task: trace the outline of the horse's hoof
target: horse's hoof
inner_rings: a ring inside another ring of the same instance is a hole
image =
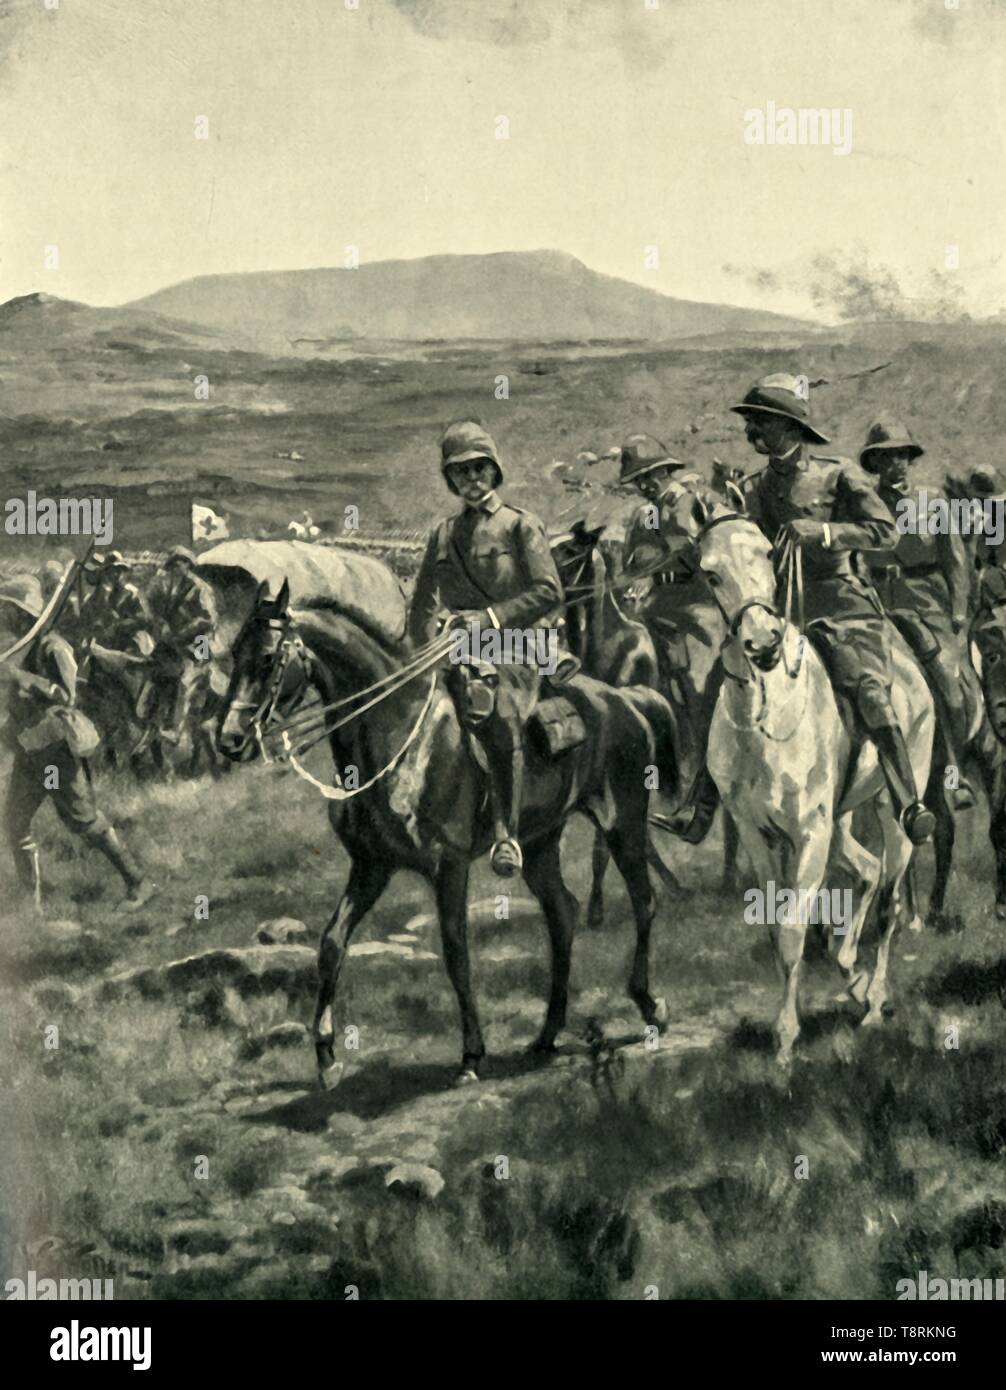
[[[478,1083],[479,1079],[476,1071],[470,1068],[462,1068],[453,1081],[453,1086],[457,1089]]]
[[[667,1023],[669,1019],[669,1011],[665,997],[658,997],[654,1002],[652,1013],[651,1023],[658,1025],[663,1025]]]
[[[338,1061],[325,1068],[320,1067],[318,1073],[320,1086],[324,1091],[329,1092],[337,1088],[343,1076],[345,1069],[345,1063]]]
[[[924,923],[922,918],[919,914],[915,914],[909,921],[907,925],[907,930],[914,932],[922,932],[924,929]]]
[[[859,1025],[862,1028],[874,1028],[880,1026],[884,1020],[882,1012],[880,1009],[871,1008],[864,1016]]]

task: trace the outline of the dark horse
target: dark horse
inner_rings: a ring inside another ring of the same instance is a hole
[[[485,1050],[470,978],[467,932],[467,892],[471,862],[487,851],[493,837],[485,777],[473,755],[441,671],[422,673],[329,735],[335,770],[357,768],[359,791],[330,802],[332,824],[352,860],[347,885],[321,940],[320,983],[313,1028],[321,1083],[335,1086],[343,1070],[335,1055],[334,1000],[351,933],[380,896],[396,868],[417,871],[431,883],[437,900],[445,963],[459,1003],[463,1040],[459,1082],[475,1081]],[[662,696],[645,688],[617,690],[579,675],[564,690],[587,730],[584,742],[551,760],[535,750],[529,739],[521,829],[525,879],[543,910],[551,942],[552,980],[546,1019],[533,1050],[550,1053],[565,1022],[576,903],[561,877],[560,838],[565,823],[574,812],[584,812],[600,826],[630,894],[637,940],[627,989],[648,1025],[666,1020],[666,1004],[649,993],[649,943],[655,901],[647,869],[648,772],[655,766],[669,783],[674,781],[673,718]],[[232,649],[233,671],[217,738],[220,751],[235,761],[250,759],[277,721],[289,718],[312,687],[328,706],[393,677],[414,656],[407,642],[390,639],[380,626],[324,607],[290,610],[287,583],[273,601],[264,586]]]
[[[644,623],[627,615],[616,599],[600,543],[605,526],[590,528],[580,519],[567,532],[552,538],[552,550],[567,598],[566,620],[568,644],[588,675],[614,686],[645,685],[669,695],[663,684],[654,640]],[[588,926],[601,926],[604,917],[603,882],[609,859],[606,841],[600,832],[595,838],[592,866],[592,885],[587,914]],[[724,853],[723,890],[732,890],[739,846],[736,828],[730,816],[724,812]],[[658,851],[651,846],[648,859],[666,887],[681,892],[681,885]],[[680,710],[678,737],[689,726],[688,711]]]

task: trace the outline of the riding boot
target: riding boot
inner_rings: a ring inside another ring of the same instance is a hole
[[[32,838],[25,838],[18,843],[15,853],[15,862],[17,877],[22,889],[31,896],[35,910],[40,912],[42,903],[40,865],[37,845]]]
[[[939,663],[940,652],[938,650],[921,659],[934,698],[950,765],[960,773],[962,767],[961,750],[966,746],[968,734],[968,714],[960,683],[950,679]],[[976,800],[974,789],[964,776],[959,776],[958,785],[950,792],[954,811],[974,808]]]
[[[919,798],[912,766],[903,734],[897,726],[890,725],[869,730],[876,747],[879,760],[898,814],[900,824],[911,842],[916,845],[924,843],[931,838],[935,829],[935,817]]]
[[[695,731],[702,752],[699,770],[682,805],[669,817],[657,814],[651,818],[662,828],[691,844],[699,844],[708,833],[720,801],[720,792],[707,767],[708,740],[710,728],[724,678],[722,661],[718,661],[711,670],[699,709],[699,717]]]
[[[89,843],[102,852],[124,880],[127,890],[127,896],[119,905],[119,911],[129,912],[143,906],[153,895],[155,888],[152,882],[144,876],[143,870],[137,860],[121,841],[114,827],[108,827],[91,833],[88,837]]]
[[[491,799],[494,825],[494,842],[490,854],[490,866],[499,877],[512,877],[523,870],[523,857],[518,838],[524,762],[522,746],[518,743],[508,754],[503,753],[494,760],[491,753],[492,771]]]
[[[656,814],[652,818],[659,826],[690,844],[699,844],[708,833],[720,801],[719,790],[704,762],[693,782],[686,800],[670,817]]]

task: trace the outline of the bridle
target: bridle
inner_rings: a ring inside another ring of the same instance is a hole
[[[281,618],[251,615],[241,637],[252,622],[263,623],[267,630],[282,634],[274,650],[262,654],[275,658],[266,691],[259,702],[231,700],[228,711],[253,711],[251,724],[263,763],[273,762],[265,748],[264,733],[280,733],[284,757],[295,772],[329,800],[343,801],[365,792],[395,770],[416,739],[434,703],[437,687],[436,667],[447,652],[450,639],[438,638],[413,656],[406,666],[385,676],[363,689],[336,701],[317,700],[303,707],[281,723],[268,729],[281,699],[292,659],[298,658],[302,668],[301,692],[312,680],[312,656],[296,628],[295,619],[288,613]],[[418,675],[428,671],[431,675],[426,699],[405,740],[381,769],[361,785],[347,788],[337,767],[334,785],[326,785],[313,776],[297,757],[409,684]],[[358,705],[329,725],[326,721],[328,715],[351,705]],[[295,750],[289,738],[292,729],[300,744]],[[247,747],[247,735],[240,746]],[[370,695],[363,704],[356,703]]]
[[[727,625],[727,635],[722,646],[737,638],[742,621],[748,612],[762,610],[785,625],[795,626],[799,634],[796,658],[791,668],[788,661],[783,640],[781,654],[785,670],[791,679],[796,680],[800,673],[806,648],[806,638],[803,632],[804,616],[802,553],[798,545],[787,543],[782,556],[786,577],[786,591],[785,612],[780,612],[777,604],[761,598],[747,599],[732,615],[726,610],[715,588],[711,585],[713,596]],[[716,526],[733,521],[741,521],[756,525],[751,519],[738,512],[728,512],[707,520],[696,532],[694,543],[699,549],[703,539]],[[726,675],[739,683],[746,684],[746,680],[723,667]]]
[[[291,662],[296,657],[301,663],[303,676],[301,690],[309,684],[310,657],[299,633],[294,629],[293,620],[287,615],[283,618],[264,618],[252,616],[252,620],[264,625],[266,630],[282,634],[273,652],[267,654],[276,657],[263,698],[259,702],[234,700],[229,703],[228,709],[239,712],[253,711],[250,722],[264,763],[272,761],[267,753],[263,736],[263,725],[267,731],[283,692]]]

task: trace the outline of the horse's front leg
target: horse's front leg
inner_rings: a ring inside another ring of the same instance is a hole
[[[587,911],[587,926],[592,929],[601,928],[604,922],[603,884],[610,856],[604,834],[596,828],[592,856],[592,879]]]
[[[571,955],[576,916],[576,901],[562,878],[560,856],[560,831],[527,851],[525,867],[525,879],[541,906],[544,913],[551,943],[552,979],[548,1009],[542,1031],[530,1050],[547,1054],[554,1050],[555,1041],[566,1022]]]
[[[468,858],[445,851],[436,875],[435,886],[445,963],[449,977],[456,994],[462,1021],[463,1053],[457,1084],[465,1084],[476,1081],[485,1050],[472,988],[467,935],[467,898],[469,871]]]
[[[1001,920],[1006,919],[1006,752],[986,719],[979,733],[974,746],[977,764],[980,769],[989,804],[989,833],[996,864],[996,916]]]
[[[313,1025],[319,1079],[324,1089],[333,1089],[341,1078],[345,1064],[335,1059],[333,1006],[339,976],[352,932],[380,896],[386,886],[391,874],[389,867],[375,858],[353,859],[347,884],[339,903],[323,934],[319,950],[319,987]]]

